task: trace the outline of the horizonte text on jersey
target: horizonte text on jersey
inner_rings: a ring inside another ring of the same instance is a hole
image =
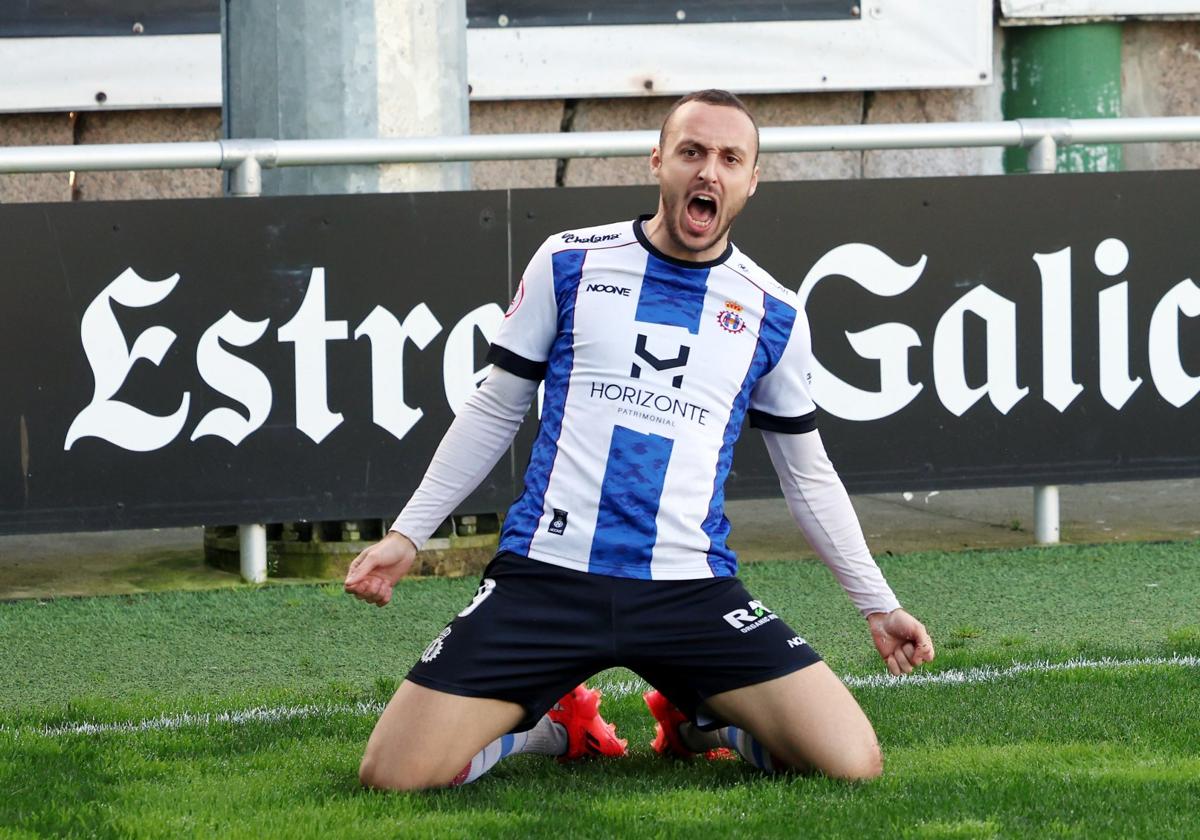
[[[663,414],[680,417],[697,423],[702,426],[706,425],[709,410],[698,405],[666,394],[646,389],[616,384],[607,384],[592,382],[590,393],[592,398],[629,404],[643,408],[648,408]]]

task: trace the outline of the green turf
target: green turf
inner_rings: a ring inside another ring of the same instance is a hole
[[[765,778],[736,762],[677,764],[655,760],[647,746],[652,726],[635,693],[606,698],[605,711],[632,743],[629,759],[569,766],[525,756],[508,759],[480,782],[460,791],[402,795],[363,792],[354,771],[374,718],[348,704],[382,702],[422,647],[471,596],[472,581],[405,581],[393,606],[381,611],[354,601],[332,586],[296,586],[0,604],[0,836],[465,837],[511,836],[1020,837],[1200,837],[1200,669],[1170,666],[1036,673],[975,685],[915,685],[853,689],[884,744],[888,772],[873,784],[849,785],[818,778]],[[1172,543],[883,557],[880,562],[905,605],[927,622],[940,647],[934,670],[1081,656],[1200,655],[1200,543]],[[743,574],[750,589],[812,642],[842,675],[865,675],[881,671],[863,624],[819,564],[780,562],[751,565]],[[47,735],[39,728],[85,721],[136,722],[175,712],[208,712],[313,703],[326,712],[285,721],[193,724],[170,730]],[[629,675],[611,671],[600,678],[610,683]]]

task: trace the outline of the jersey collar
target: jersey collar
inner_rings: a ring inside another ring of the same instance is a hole
[[[721,255],[713,259],[705,261],[690,261],[681,259],[665,254],[653,244],[643,230],[644,222],[652,218],[654,214],[642,214],[633,221],[633,228],[636,238],[643,247],[657,258],[670,264],[684,268],[695,269],[710,268],[724,263],[733,254],[733,245],[731,241],[727,241],[727,246]]]

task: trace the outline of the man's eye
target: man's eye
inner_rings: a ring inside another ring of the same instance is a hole
[[[737,157],[732,155],[726,156],[726,162],[731,165],[735,165],[740,161]]]
[[[699,153],[694,149],[686,149],[683,154],[688,157],[694,157]]]

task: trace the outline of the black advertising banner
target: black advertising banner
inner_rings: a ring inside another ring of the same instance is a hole
[[[770,253],[768,268],[799,294],[812,325],[817,369],[814,377],[823,435],[848,487],[859,492],[1164,478],[1200,475],[1200,289],[1191,280],[1200,274],[1200,240],[1192,232],[1200,211],[1200,172],[1040,175],[798,185],[794,191],[769,185],[759,195],[753,218],[739,228],[739,243],[750,253]]]
[[[0,395],[0,531],[36,531],[254,521],[349,518],[394,512],[414,489],[456,405],[473,390],[488,346],[480,329],[499,322],[509,292],[506,195],[493,193],[139,202],[0,208],[0,247],[4,252],[5,328],[0,336]],[[490,508],[513,495],[512,464],[502,463],[483,484],[475,501]]]
[[[652,212],[657,195],[647,187],[497,192],[32,205],[0,208],[4,328],[0,340],[0,533],[389,516],[413,490],[454,412],[485,373],[484,354],[529,255],[551,233]],[[1192,281],[1200,267],[1200,243],[1189,230],[1200,213],[1200,172],[764,184],[734,227],[735,242],[801,299],[812,326],[819,428],[850,490],[879,491],[1077,482],[1200,475],[1200,290]],[[534,421],[462,509],[503,510],[519,490]],[[756,432],[740,443],[727,488],[730,496],[774,495],[779,489]]]
[[[142,24],[142,32],[148,35],[170,35],[216,33],[220,31],[220,0],[156,0],[152,3],[135,0],[27,0],[24,2],[7,2],[0,9],[0,37],[128,36],[134,34],[133,24]]]
[[[565,3],[560,0],[466,0],[469,27],[476,28],[645,24],[681,24],[767,21],[853,19],[860,16],[856,0],[691,0],[687,2],[655,0],[610,0],[594,3]]]
[[[859,17],[856,0],[691,0],[687,2],[655,0],[608,0],[591,4],[558,0],[466,0],[467,24],[474,29],[526,26],[569,26],[668,23],[672,24],[806,20],[851,20]],[[106,0],[28,0],[0,5],[0,37],[126,36],[133,34],[133,24],[140,23],[147,35],[172,35],[220,32],[220,0]]]

